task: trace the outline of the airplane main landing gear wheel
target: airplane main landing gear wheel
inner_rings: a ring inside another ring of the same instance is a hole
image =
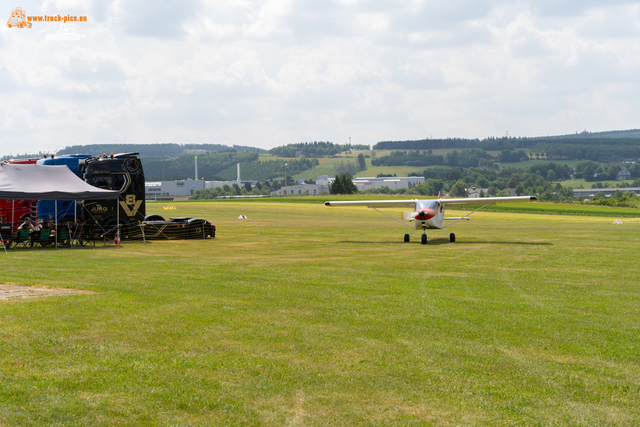
[[[404,237],[404,242],[410,242],[410,236],[409,234],[405,234]]]
[[[450,237],[450,241],[451,243],[455,242],[455,234],[453,233],[451,233],[449,237]]]
[[[426,234],[422,234],[421,241],[422,244],[427,244],[427,236]]]

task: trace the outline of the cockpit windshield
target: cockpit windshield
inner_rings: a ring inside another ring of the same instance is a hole
[[[417,201],[416,206],[416,210],[423,209],[432,209],[437,212],[439,208],[439,202],[436,200],[425,200],[421,201]]]

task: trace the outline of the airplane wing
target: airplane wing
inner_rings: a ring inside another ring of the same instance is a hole
[[[514,197],[495,197],[473,198],[442,199],[438,200],[444,207],[454,207],[458,206],[462,207],[467,206],[475,206],[492,205],[503,202],[527,202],[537,200],[537,196],[518,196]]]
[[[326,201],[325,204],[327,206],[333,206],[337,207],[344,206],[364,206],[374,208],[408,208],[415,209],[417,200],[376,200],[374,201]]]

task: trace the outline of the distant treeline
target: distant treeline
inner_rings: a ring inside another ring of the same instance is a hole
[[[431,149],[420,152],[418,151],[392,151],[390,155],[373,158],[371,162],[373,166],[429,166],[438,165],[470,167],[491,167],[497,162],[518,162],[522,160],[528,160],[529,156],[522,150],[514,152],[507,150],[503,150],[501,154],[496,158],[485,151],[477,149],[469,149],[460,151],[454,150],[448,153],[444,156],[440,155],[433,155]]]
[[[238,152],[252,151],[257,152],[259,149],[255,147],[241,146],[230,146],[218,144],[178,144],[174,143],[152,144],[135,144],[100,144],[78,145],[68,146],[63,149],[58,151],[57,155],[72,154],[88,154],[96,156],[104,153],[108,154],[112,153],[139,152],[141,157],[159,157],[166,156],[174,158],[178,157],[191,151],[195,154],[210,152],[230,151],[234,150]],[[267,153],[267,151],[261,149],[260,153]]]
[[[345,151],[354,150],[367,150],[371,147],[367,145],[337,144],[330,142],[322,142],[314,141],[287,145],[273,148],[268,152],[275,156],[295,158],[299,154],[308,157],[321,157],[335,155]]]
[[[590,160],[604,162],[610,162],[618,158],[640,158],[640,136],[615,137],[599,136],[585,136],[580,133],[577,137],[568,136],[537,138],[511,138],[463,139],[459,138],[439,139],[431,139],[408,141],[383,141],[374,145],[374,149],[411,150],[425,151],[425,150],[458,148],[465,149],[476,149],[485,151],[526,150],[545,154],[548,159],[567,159]]]
[[[555,139],[562,138],[572,139],[577,138],[640,138],[640,129],[633,129],[629,130],[619,130],[599,132],[590,132],[584,131],[579,133],[551,136],[546,136],[534,137],[531,139],[547,139],[551,138]]]
[[[618,158],[640,158],[640,138],[622,138],[618,139],[608,138],[597,139],[597,143],[593,143],[594,139],[566,139],[561,141],[555,140],[537,144],[531,148],[546,153],[547,158],[560,159],[571,159],[588,160],[604,162],[610,162]]]
[[[476,149],[498,151],[508,149],[528,148],[531,142],[525,142],[524,139],[516,138],[492,138],[482,139],[484,140],[476,139],[450,138],[444,139],[430,139],[416,140],[394,141],[382,141],[374,145],[373,149],[376,150],[390,149],[394,150],[401,149],[421,150],[438,149],[465,148],[469,149],[474,148]]]

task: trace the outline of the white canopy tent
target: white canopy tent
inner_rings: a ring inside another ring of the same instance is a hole
[[[118,191],[106,190],[91,186],[80,179],[66,166],[24,165],[0,163],[0,199],[17,200],[95,200],[118,199]]]
[[[0,163],[0,199],[15,200],[96,200],[118,199],[118,191],[105,190],[90,185],[80,179],[66,166],[25,165]],[[56,202],[55,215],[57,224],[57,204]]]

